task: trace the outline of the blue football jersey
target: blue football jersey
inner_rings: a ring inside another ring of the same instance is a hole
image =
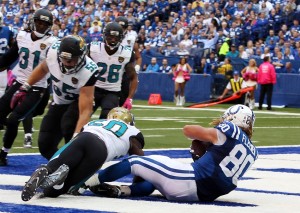
[[[256,148],[243,130],[229,121],[225,121],[216,126],[215,128],[222,132],[226,137],[225,143],[221,145],[213,145],[207,149],[207,152],[199,159],[192,164],[195,171],[198,197],[204,201],[209,200],[207,201],[213,200],[220,196],[228,193],[237,187],[237,182],[251,166],[258,157],[258,153]]]
[[[11,27],[3,26],[1,27],[0,28],[0,55],[2,55],[2,54],[6,53],[9,48],[9,46],[10,42],[13,37],[13,35],[14,35]]]

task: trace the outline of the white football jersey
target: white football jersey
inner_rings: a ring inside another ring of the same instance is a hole
[[[134,45],[136,41],[137,37],[131,34],[127,33],[126,33],[121,43],[121,45],[126,46],[130,46],[133,50]]]
[[[54,103],[59,104],[69,104],[78,99],[81,87],[85,86],[92,76],[98,73],[98,66],[93,60],[86,56],[86,62],[84,66],[76,73],[70,74],[63,74],[60,68],[58,61],[58,50],[60,46],[61,41],[58,41],[52,45],[49,49],[46,60],[49,70],[51,77],[53,93],[53,99]]]
[[[107,148],[108,155],[106,161],[107,162],[125,155],[129,153],[128,152],[130,147],[130,143],[129,138],[137,135],[141,132],[135,127],[125,123],[124,121],[115,119],[101,119],[99,120],[95,120],[90,122],[84,126],[83,132],[88,132],[92,133],[96,135],[103,140]]]
[[[19,50],[19,60],[18,64],[14,67],[13,72],[17,76],[17,81],[23,84],[28,78],[31,74],[33,70],[40,62],[46,58],[46,52],[47,48],[57,41],[57,38],[51,35],[47,36],[47,35],[40,39],[35,41],[31,40],[31,32],[20,31],[16,38]],[[38,87],[47,88],[47,81],[48,75],[44,77],[44,78],[33,85]]]
[[[108,54],[105,49],[105,44],[101,42],[91,42],[90,47],[90,55],[92,59],[96,62],[99,68],[100,73],[97,81],[95,86],[99,88],[104,89],[110,91],[119,92],[121,89],[121,85],[123,74],[125,71],[125,65],[130,61],[132,54],[132,48],[128,46],[119,45],[117,52],[112,55]]]

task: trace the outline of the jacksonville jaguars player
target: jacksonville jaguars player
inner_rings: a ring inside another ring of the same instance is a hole
[[[53,100],[46,115],[44,117],[41,124],[38,140],[39,151],[48,161],[58,149],[58,145],[63,137],[66,143],[79,133],[81,129],[89,120],[93,110],[94,88],[99,72],[97,64],[87,56],[87,45],[82,37],[75,35],[69,35],[50,46],[47,53],[46,59],[37,66],[24,84],[25,84],[28,90],[37,82],[41,80],[50,72],[53,94]]]
[[[104,29],[103,38],[104,42],[91,42],[89,50],[90,56],[97,64],[99,68],[100,72],[98,79],[96,83],[95,94],[95,104],[94,111],[100,106],[102,110],[101,109],[100,119],[105,118],[110,110],[115,107],[119,106],[119,99],[120,95],[122,78],[125,71],[130,81],[130,87],[128,96],[123,106],[128,109],[132,109],[132,99],[136,91],[138,83],[137,75],[134,68],[134,53],[131,47],[127,46],[120,45],[123,37],[123,30],[121,26],[116,22],[111,22],[106,25]]]
[[[58,151],[47,164],[40,167],[35,171],[25,185],[22,192],[22,200],[27,201],[33,197],[38,187],[43,188],[45,197],[56,197],[69,191],[70,192],[78,189],[81,184],[92,175],[99,170],[104,163],[128,154],[145,155],[142,149],[144,146],[144,138],[142,134],[134,125],[134,119],[132,114],[127,109],[120,107],[112,109],[108,114],[107,119],[97,120],[92,121],[85,125],[80,133],[67,144]]]
[[[211,144],[204,155],[191,164],[184,164],[168,157],[155,155],[149,156],[133,156],[126,159],[101,171],[95,181],[88,181],[91,183],[99,182],[104,184],[90,187],[93,192],[107,190],[107,195],[112,197],[127,196],[139,196],[150,195],[156,189],[162,193],[168,200],[185,201],[212,201],[219,197],[228,193],[235,189],[238,181],[253,164],[258,157],[258,153],[256,148],[251,141],[255,119],[255,116],[251,109],[244,105],[234,105],[226,110],[222,117],[212,121],[213,128],[207,128],[197,125],[186,125],[183,129],[184,135],[189,138],[211,143]],[[113,186],[103,183],[116,180],[130,173],[140,177],[145,180],[129,186]]]
[[[18,126],[20,121],[31,115],[43,96],[46,88],[47,88],[47,76],[37,81],[29,87],[28,83],[26,81],[34,69],[46,56],[46,51],[49,46],[57,40],[57,39],[49,33],[53,24],[53,17],[50,11],[43,9],[38,9],[34,14],[30,24],[30,27],[27,31],[23,30],[18,33],[16,40],[12,45],[8,52],[0,57],[0,69],[3,70],[11,65],[19,58],[18,64],[14,67],[13,72],[16,77],[16,79],[5,93],[0,100],[0,123],[6,125],[6,130],[3,139],[4,144],[0,154],[0,166],[4,166],[7,165],[7,154],[11,148],[18,132]]]
[[[115,22],[119,23],[122,27],[124,36],[121,45],[125,46],[129,46],[134,51],[135,57],[135,70],[138,75],[142,64],[142,59],[137,42],[136,43],[137,37],[134,33],[129,33],[128,31],[129,23],[127,18],[123,16],[118,16],[115,20]],[[128,97],[130,89],[130,80],[127,76],[125,71],[122,78],[121,89],[120,95],[119,106],[123,106],[125,102]],[[132,99],[128,101],[132,102]]]

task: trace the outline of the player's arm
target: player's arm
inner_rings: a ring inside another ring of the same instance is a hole
[[[49,71],[48,64],[47,66],[46,60],[43,60],[39,65],[35,67],[28,79],[27,82],[29,85],[30,86],[34,85],[35,83],[39,81],[44,77],[46,76],[46,75]]]
[[[18,59],[19,55],[18,50],[19,52],[19,50],[18,46],[17,41],[13,43],[10,49],[6,53],[1,56],[0,57],[0,71],[6,70],[7,66],[8,67]]]
[[[143,133],[139,133],[135,136],[131,136],[129,139],[130,143],[130,147],[128,153],[130,155],[134,155],[132,154],[143,156],[144,154],[143,148],[144,146],[144,138],[142,134]]]
[[[92,115],[93,105],[95,84],[97,80],[98,72],[95,72],[94,74],[89,80],[85,86],[80,89],[78,104],[79,112],[79,116],[76,127],[74,133],[75,134],[79,133],[84,125],[88,123],[90,119],[91,113]]]
[[[138,43],[135,42],[133,49],[135,54],[135,70],[138,74],[139,73],[142,63],[142,58],[141,54],[139,50]]]
[[[135,57],[133,52],[129,63],[127,63],[125,67],[125,71],[127,75],[130,80],[129,94],[127,98],[132,99],[136,91],[138,84],[138,77],[134,67],[134,59]]]
[[[207,128],[197,125],[187,125],[183,127],[183,132],[185,136],[191,139],[194,139],[206,142],[210,142],[214,144],[218,142],[218,137],[217,132],[218,130],[214,128]]]

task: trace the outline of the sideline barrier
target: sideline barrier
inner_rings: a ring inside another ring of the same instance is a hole
[[[173,101],[174,91],[174,82],[172,79],[173,75],[162,73],[145,73],[141,72],[139,75],[139,83],[137,91],[135,95],[135,99],[148,100],[151,93],[152,94],[160,94],[162,99],[166,101]],[[300,107],[300,74],[277,74],[277,82],[274,87],[272,102],[273,105],[284,105],[290,107]],[[187,83],[185,88],[185,92],[186,102],[190,102],[195,103],[209,100],[211,93],[211,76],[206,76],[199,74],[191,74],[191,79]],[[260,86],[255,90],[255,96],[256,102],[258,102]]]

